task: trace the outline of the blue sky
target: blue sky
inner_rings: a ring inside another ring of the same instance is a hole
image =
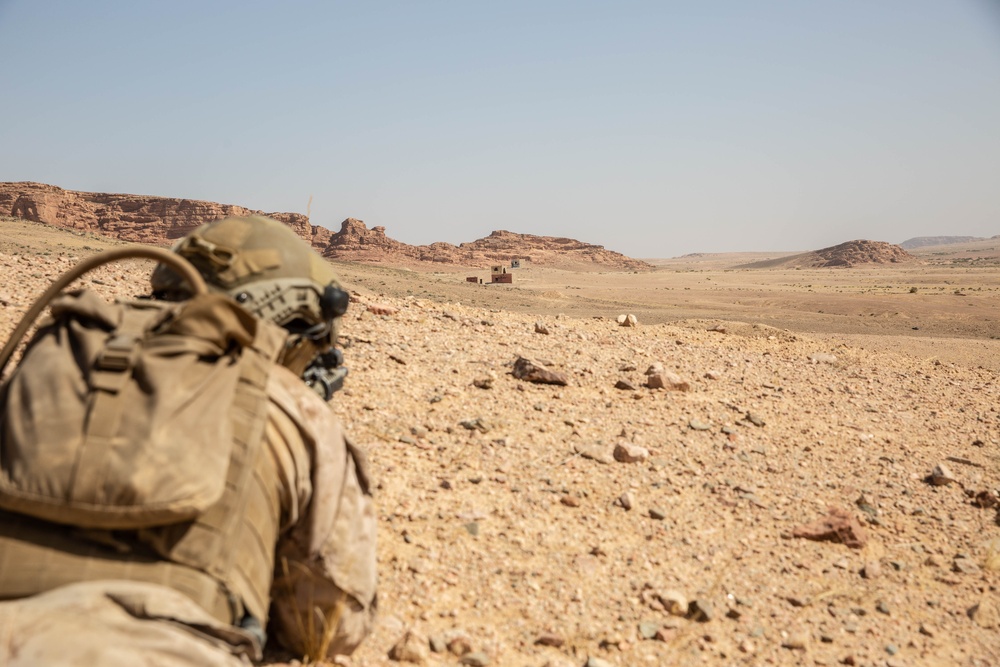
[[[712,0],[681,2],[504,1],[154,2],[0,0],[0,181],[34,180],[76,190],[136,193],[211,200],[270,211],[306,212],[310,197],[312,222],[336,229],[350,215],[407,243],[472,241],[495,229],[578,238],[638,257],[669,257],[691,252],[814,249],[857,238],[899,242],[915,235],[1000,235],[1000,0]]]

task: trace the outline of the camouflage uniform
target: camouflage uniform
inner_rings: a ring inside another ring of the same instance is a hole
[[[148,548],[158,533],[78,529],[0,510],[0,601],[0,665],[240,665],[261,657],[261,622],[281,645],[299,655],[320,659],[352,652],[371,630],[376,601],[375,518],[363,454],[345,437],[329,405],[301,380],[301,363],[293,371],[275,364],[266,379],[267,413],[260,442],[247,485],[249,500],[240,517],[229,522],[237,527],[230,549],[236,554],[231,574],[212,577],[212,567],[193,567],[182,558],[162,558]],[[286,346],[297,360],[308,358],[308,345],[300,340]],[[284,242],[277,222],[249,219]],[[327,268],[314,266],[308,277],[315,283]],[[330,326],[328,345],[336,338],[336,327]]]

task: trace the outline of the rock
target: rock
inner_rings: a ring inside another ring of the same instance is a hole
[[[487,667],[490,663],[489,657],[483,652],[469,652],[460,659],[459,663],[471,667]]]
[[[698,431],[706,431],[712,428],[712,424],[696,419],[691,419],[688,425],[690,429]]]
[[[622,443],[620,442],[615,445],[613,453],[614,459],[619,462],[626,463],[635,463],[645,461],[649,456],[649,451],[643,447],[629,443]]]
[[[485,377],[478,378],[473,381],[474,386],[481,389],[488,390],[492,388],[494,382],[494,378],[487,376]]]
[[[624,509],[629,512],[633,508],[634,504],[634,499],[631,492],[625,492],[617,499],[617,503]]]
[[[426,660],[429,654],[428,647],[428,640],[424,635],[413,629],[409,629],[405,633],[390,650],[388,655],[391,660],[402,662],[409,662],[417,664],[423,664]]]
[[[727,333],[727,327],[722,324],[717,324],[708,328],[707,331],[725,334]]]
[[[638,630],[639,634],[643,639],[650,640],[654,639],[661,628],[661,624],[647,621],[639,623]]]
[[[568,385],[568,380],[565,374],[550,370],[540,363],[533,362],[525,357],[518,357],[514,365],[512,373],[515,378],[529,382],[545,384],[552,384],[564,386]]]
[[[449,639],[447,646],[449,651],[454,655],[459,656],[464,656],[472,652],[471,642],[470,642],[469,638],[463,635],[459,635]]]
[[[396,307],[382,303],[367,304],[366,311],[375,315],[390,316],[395,314],[399,311]]]
[[[755,426],[759,427],[763,427],[766,423],[761,415],[751,412],[747,412],[745,418],[749,422]]]
[[[667,516],[666,512],[661,509],[657,508],[650,508],[649,513],[650,518],[659,521],[665,520]]]
[[[566,494],[568,495],[563,495],[560,499],[560,503],[566,506],[576,508],[574,507],[579,507],[580,503],[579,499],[575,496],[570,495]]]
[[[809,641],[809,637],[807,633],[803,632],[796,632],[788,635],[788,637],[783,640],[781,645],[784,648],[795,650],[804,650],[808,647]]]
[[[837,359],[835,355],[820,352],[809,355],[808,359],[811,363],[816,364],[824,363],[831,364],[836,363]]]
[[[489,432],[493,427],[485,420],[481,418],[476,418],[468,420],[463,420],[459,424],[468,430],[475,430],[485,434]]]
[[[704,375],[705,378],[711,380],[719,380],[722,376],[721,371],[713,370],[708,370]]]
[[[689,605],[687,598],[680,592],[673,590],[667,590],[656,593],[656,598],[663,606],[667,613],[673,616],[684,617],[688,615]]]
[[[830,541],[840,543],[852,548],[862,548],[867,542],[867,535],[861,526],[847,510],[839,507],[831,506],[828,510],[827,516],[815,522],[795,528],[792,533],[793,537],[802,538],[817,541]]]
[[[628,327],[636,327],[638,324],[637,318],[632,314],[622,314],[617,317],[617,321],[619,326]]]
[[[650,376],[656,374],[661,374],[665,372],[664,366],[660,362],[655,362],[650,365],[644,373],[644,375]]]
[[[538,645],[548,646],[557,648],[562,646],[566,641],[560,636],[549,633],[545,633],[537,637],[534,643]]]
[[[973,560],[966,558],[956,558],[953,563],[953,567],[952,568],[954,572],[964,574],[977,574],[981,571],[979,567]]]
[[[614,458],[611,449],[605,446],[578,443],[574,445],[574,451],[582,457],[596,461],[603,464],[609,464],[614,462]]]
[[[690,391],[690,387],[689,383],[683,380],[677,375],[671,372],[665,371],[664,372],[651,374],[647,376],[647,382],[646,386],[651,389],[665,389],[673,391],[680,391],[685,392]]]
[[[956,479],[951,471],[944,463],[940,463],[933,469],[928,478],[928,480],[932,485],[939,486],[947,485],[956,481]]]
[[[430,650],[435,653],[443,653],[447,651],[447,644],[443,636],[439,635],[431,635],[429,639]]]
[[[633,391],[636,390],[636,386],[627,380],[623,379],[619,379],[615,384],[615,388],[621,390]]]
[[[980,508],[987,509],[997,506],[1000,501],[996,492],[989,490],[984,490],[979,492],[974,496],[973,503],[976,506]]]
[[[607,661],[600,658],[591,656],[588,659],[584,666],[585,667],[613,667],[610,662]]]
[[[876,560],[866,562],[861,572],[862,577],[869,579],[874,579],[879,577],[882,571],[880,563]]]
[[[541,322],[535,322],[534,327],[534,332],[540,334],[547,335],[551,334],[549,328]]]
[[[691,620],[699,622],[709,622],[715,618],[715,612],[714,605],[709,601],[703,598],[693,600],[689,603],[687,617]]]

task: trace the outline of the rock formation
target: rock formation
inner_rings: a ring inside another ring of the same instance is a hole
[[[0,214],[82,231],[89,231],[132,242],[166,244],[205,223],[231,216],[262,215],[283,221],[327,258],[350,261],[397,263],[431,262],[483,267],[518,259],[545,265],[569,264],[614,270],[636,270],[652,268],[648,264],[595,245],[569,239],[495,231],[488,237],[458,246],[442,242],[418,246],[402,243],[387,236],[382,225],[368,229],[362,221],[352,218],[343,221],[339,232],[311,224],[307,216],[295,213],[266,213],[238,206],[203,201],[135,195],[78,192],[32,182],[0,183]]]
[[[314,231],[306,216],[294,213],[264,213],[239,206],[185,199],[133,195],[77,192],[38,183],[23,182],[19,183],[0,183],[0,214],[82,231],[89,231],[132,242],[161,244],[181,237],[202,224],[229,216],[260,214],[277,219],[291,226],[298,233],[311,241]]]
[[[839,267],[848,268],[862,265],[902,263],[915,260],[915,258],[897,245],[879,241],[861,240],[854,240],[819,250],[741,265],[734,268],[824,268]]]

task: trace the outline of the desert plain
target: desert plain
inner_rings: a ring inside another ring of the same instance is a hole
[[[996,374],[1000,364],[1000,239],[914,250],[912,263],[816,269],[783,262],[782,253],[735,253],[649,260],[652,270],[634,271],[529,265],[515,271],[513,285],[471,284],[466,276],[490,277],[487,267],[334,263],[354,300],[341,328],[349,377],[331,403],[351,434],[369,453],[379,517],[379,616],[373,635],[343,665],[504,665],[531,667],[658,665],[1000,665],[1000,529],[996,499],[1000,483],[1000,420]],[[53,278],[86,255],[121,241],[3,217],[0,238],[0,329],[5,339],[22,313]],[[144,294],[149,265],[130,263],[98,270],[80,282],[109,298]],[[541,384],[512,374],[520,357],[563,377],[565,384]],[[271,653],[271,662],[309,661],[307,657]],[[634,314],[638,326],[619,326],[619,315]]]

